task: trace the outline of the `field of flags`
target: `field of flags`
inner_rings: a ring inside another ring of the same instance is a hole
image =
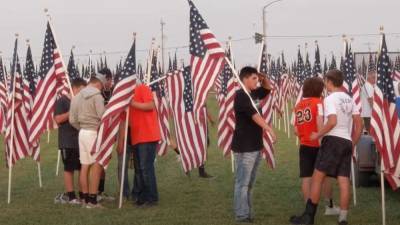
[[[204,164],[207,158],[207,98],[211,96],[217,99],[218,111],[217,142],[223,156],[230,157],[231,153],[230,145],[235,127],[235,116],[233,112],[233,103],[236,91],[242,87],[238,75],[239,67],[235,65],[234,48],[229,40],[225,45],[219,42],[192,1],[189,0],[190,16],[189,65],[179,65],[176,54],[169,61],[167,71],[162,71],[160,63],[160,49],[153,43],[146,65],[136,64],[136,35],[126,58],[113,67],[107,63],[107,57],[102,57],[96,62],[91,57],[86,65],[78,65],[74,60],[73,46],[69,55],[68,65],[64,62],[51,20],[45,26],[43,49],[40,65],[34,65],[29,42],[24,65],[21,65],[18,50],[20,43],[17,35],[15,42],[11,65],[5,65],[0,57],[0,130],[4,135],[6,163],[9,170],[9,203],[11,194],[12,168],[19,160],[29,157],[35,160],[40,168],[40,137],[50,130],[57,129],[53,116],[55,101],[63,95],[72,95],[70,81],[79,77],[88,80],[103,68],[110,68],[115,74],[113,78],[115,87],[111,100],[107,105],[98,132],[98,136],[92,152],[97,162],[106,168],[110,162],[120,123],[124,123],[129,112],[128,107],[136,85],[143,82],[151,87],[157,109],[162,139],[158,147],[158,156],[166,155],[172,136],[176,139],[181,159],[183,171],[187,172]],[[337,68],[343,71],[345,75],[344,90],[349,93],[361,108],[361,91],[366,81],[367,74],[373,72],[378,76],[374,94],[371,129],[382,163],[382,169],[393,190],[400,187],[400,125],[395,103],[397,85],[400,80],[400,55],[391,56],[385,39],[385,35],[382,30],[378,53],[371,53],[357,64],[350,40],[344,39],[344,49],[341,59],[336,59],[334,55],[329,59],[322,60],[317,41],[313,53],[297,50],[297,60],[290,62],[285,59],[284,52],[276,56],[267,55],[266,46],[263,41],[258,52],[254,52],[260,57],[256,63],[258,70],[269,78],[274,89],[270,95],[260,103],[262,117],[270,124],[286,133],[288,138],[293,138],[291,121],[292,117],[291,108],[301,99],[304,80],[315,76],[322,77],[328,70]],[[264,146],[261,154],[270,168],[280,167],[275,161],[274,144],[266,133],[263,138]],[[314,62],[310,62],[310,54],[315,54]]]

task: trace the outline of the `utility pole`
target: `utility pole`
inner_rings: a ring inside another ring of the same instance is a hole
[[[267,48],[266,39],[267,35],[266,26],[266,8],[267,8],[273,4],[277,2],[284,1],[282,0],[275,0],[273,1],[272,1],[265,5],[262,9],[263,28],[264,43],[265,47],[265,52],[267,52]]]
[[[161,69],[164,74],[165,69],[164,71],[164,64],[165,60],[164,55],[165,55],[164,46],[165,48],[164,43],[164,27],[166,23],[164,22],[162,18],[161,19],[161,23],[160,21],[161,27]]]

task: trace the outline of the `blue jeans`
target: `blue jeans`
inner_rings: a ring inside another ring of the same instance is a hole
[[[133,197],[135,197],[138,202],[158,202],[158,194],[156,178],[154,164],[156,153],[157,142],[150,142],[148,143],[141,143],[134,146],[134,151],[135,173],[134,180]]]
[[[239,153],[234,153],[235,165],[235,176],[234,199],[234,208],[235,216],[237,220],[251,218],[252,199],[251,192],[253,186],[255,181],[257,169],[260,161],[261,155],[260,151],[253,152]]]
[[[132,146],[128,144],[127,147],[126,151],[125,170],[124,178],[123,195],[124,197],[129,198],[130,194],[129,182],[128,175],[128,166],[131,154],[131,153],[133,150],[133,146]],[[118,164],[117,173],[118,181],[121,182],[122,170],[123,158],[123,154],[118,154]]]

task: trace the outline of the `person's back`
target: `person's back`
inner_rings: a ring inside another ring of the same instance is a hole
[[[337,122],[335,127],[326,134],[326,136],[334,136],[343,138],[351,141],[351,125],[353,122],[353,115],[360,111],[355,108],[355,104],[352,98],[347,94],[343,92],[335,92],[326,97],[324,103],[325,115],[326,119],[329,115],[335,114],[337,118]]]
[[[72,122],[74,126],[78,126],[80,129],[93,130],[97,130],[101,120],[102,115],[105,110],[104,103],[104,99],[101,94],[100,90],[96,89],[96,87],[88,86],[81,90],[81,91],[72,101],[71,106],[74,110],[73,111],[75,120]]]
[[[323,115],[323,111],[322,102],[320,98],[311,97],[313,98],[304,98],[296,105],[295,110],[295,125],[297,129],[298,136],[301,144],[314,147],[319,147],[319,140],[310,141],[310,134],[313,132],[318,132],[317,117]]]

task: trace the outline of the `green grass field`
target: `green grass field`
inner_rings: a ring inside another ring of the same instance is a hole
[[[42,168],[43,188],[39,188],[36,164],[30,159],[19,161],[13,169],[12,190],[12,199],[11,204],[7,204],[8,171],[5,167],[4,158],[2,153],[0,176],[0,224],[79,224],[83,225],[122,224],[225,224],[235,224],[232,210],[233,188],[233,178],[230,159],[224,159],[221,152],[216,146],[216,127],[211,127],[211,145],[209,149],[209,157],[206,165],[207,171],[217,178],[210,180],[204,180],[197,177],[197,171],[193,171],[190,179],[184,175],[173,151],[169,152],[165,157],[157,159],[156,165],[160,202],[157,207],[143,209],[134,207],[131,202],[126,202],[121,209],[117,209],[117,202],[105,204],[106,209],[95,209],[89,210],[74,206],[53,204],[53,200],[56,194],[63,191],[62,171],[57,178],[55,174],[57,156],[57,145],[56,132],[52,133],[50,144],[46,143],[46,137],[42,142]],[[259,170],[256,184],[254,190],[254,198],[255,224],[269,224],[273,225],[288,224],[288,219],[291,215],[302,211],[304,206],[300,191],[300,181],[298,177],[298,154],[294,139],[290,139],[282,132],[278,132],[279,139],[276,148],[277,168],[272,171],[263,163]],[[349,220],[350,224],[364,225],[381,224],[380,187],[357,188],[358,205],[350,209]],[[386,191],[387,207],[387,224],[394,225],[400,224],[400,195],[387,187]],[[112,162],[107,171],[106,192],[115,196],[118,192],[116,174],[116,157],[114,153]],[[324,209],[320,206],[316,224],[336,224],[336,217],[326,217],[322,215]],[[217,112],[214,100],[210,100],[209,107],[216,118]],[[133,171],[129,170],[131,181]]]

